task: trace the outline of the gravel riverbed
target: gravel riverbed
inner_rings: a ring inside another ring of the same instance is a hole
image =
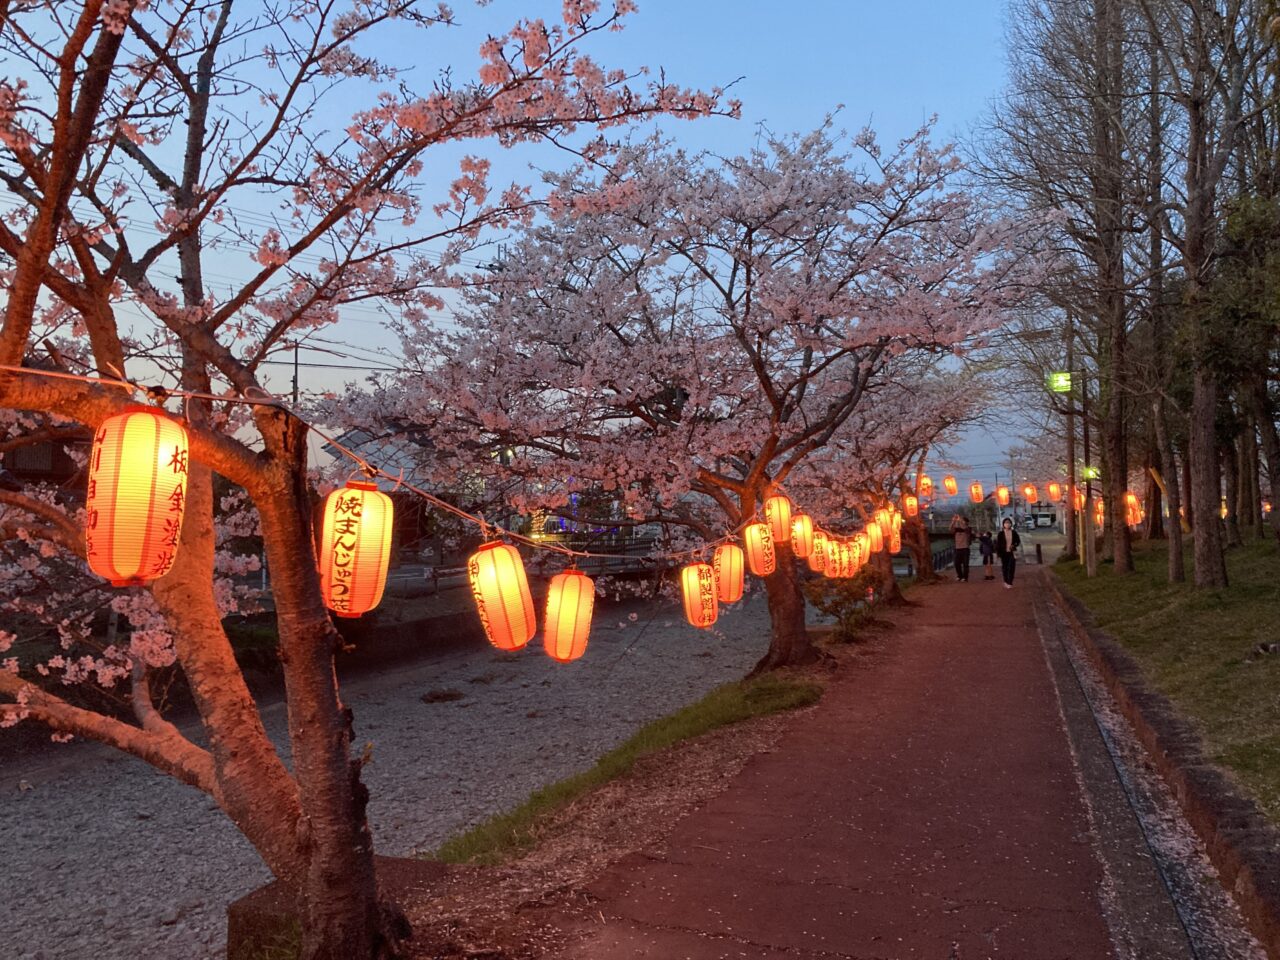
[[[432,849],[449,835],[524,800],[533,790],[584,769],[643,724],[692,701],[723,682],[742,677],[767,647],[767,611],[760,595],[724,615],[713,631],[694,631],[675,607],[641,609],[635,622],[617,608],[599,608],[588,653],[576,664],[557,664],[532,645],[520,655],[504,655],[485,648],[460,651],[362,676],[344,685],[344,696],[356,713],[357,745],[372,744],[373,761],[364,775],[372,796],[369,811],[379,853],[403,856]],[[223,956],[226,904],[270,880],[255,852],[211,801],[144,764],[107,748],[77,743],[0,767],[0,864],[7,886],[0,903],[3,956],[41,960],[199,960]],[[282,703],[266,705],[263,718],[276,743],[284,744],[285,720]],[[460,691],[462,698],[424,703],[429,690]]]

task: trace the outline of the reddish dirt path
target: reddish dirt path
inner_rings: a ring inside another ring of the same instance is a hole
[[[915,592],[920,605],[904,612],[880,662],[834,682],[817,709],[796,719],[775,752],[756,757],[725,792],[678,824],[663,850],[621,861],[587,890],[596,901],[567,960],[750,958],[754,960],[818,960],[887,958],[1061,960],[1105,960],[1114,956],[1098,900],[1101,876],[1052,681],[1034,624],[1031,599],[1040,575],[1024,567],[1014,591],[994,582],[948,583]]]

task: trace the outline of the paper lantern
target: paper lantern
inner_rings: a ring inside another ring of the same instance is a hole
[[[866,563],[868,559],[867,552],[868,543],[866,538],[860,536],[854,538],[849,542],[850,556],[850,576],[856,574]]]
[[[754,575],[764,577],[773,573],[776,568],[777,562],[770,526],[765,523],[757,522],[748,525],[743,531],[743,536],[748,568]]]
[[[827,541],[827,557],[825,571],[829,576],[835,577],[840,575],[840,571],[842,560],[842,556],[841,549],[843,540],[830,535]]]
[[[807,558],[809,569],[814,572],[824,572],[827,556],[827,545],[828,535],[823,530],[815,530],[813,536],[813,542],[811,550]]]
[[[514,546],[497,541],[483,544],[468,560],[468,571],[471,589],[484,630],[491,644],[498,649],[511,651],[523,648],[533,636],[536,628],[534,608],[522,559]]]
[[[792,518],[791,525],[791,541],[792,549],[796,557],[803,559],[810,557],[813,547],[814,532],[812,520],[807,514],[799,513]]]
[[[348,481],[344,488],[334,490],[326,497],[319,532],[317,563],[322,594],[325,605],[340,617],[355,618],[378,606],[382,598],[387,578],[393,530],[394,508],[390,497],[370,482]]]
[[[164,575],[172,567],[179,541],[185,504],[189,449],[185,426],[158,409],[137,405],[104,420],[95,433],[90,456],[86,505],[86,556],[91,570],[117,586],[141,585]]]
[[[882,537],[887,538],[891,532],[892,526],[892,512],[886,508],[882,508],[875,511],[874,518],[875,524],[879,527]]]
[[[1077,511],[1082,511],[1085,506],[1085,492],[1079,488],[1075,488],[1073,498],[1074,506]]]
[[[548,588],[544,628],[544,649],[547,655],[560,662],[569,662],[581,658],[587,646],[593,613],[595,589],[593,579],[574,568],[553,576]]]
[[[867,529],[867,533],[869,537],[869,548],[871,553],[877,553],[883,551],[885,538],[883,533],[878,525],[872,524]]]
[[[1031,484],[1026,484],[1022,489],[1023,496],[1028,504],[1039,503],[1038,491],[1035,485]]]
[[[1048,486],[1049,497],[1052,502],[1056,502],[1060,500],[1062,496],[1062,485],[1056,482],[1051,482]]]
[[[920,497],[928,498],[932,496],[933,492],[933,482],[930,476],[926,474],[922,474],[918,476],[917,485],[917,489]]]
[[[716,622],[718,615],[717,591],[715,574],[711,565],[704,562],[690,563],[681,569],[681,581],[685,615],[690,624],[698,628],[708,628]]]
[[[859,568],[870,561],[871,545],[871,534],[865,530],[856,535],[855,542],[857,547],[856,554]]]
[[[948,496],[956,496],[958,492],[958,483],[955,477],[951,475],[946,475],[943,480],[944,488]]]
[[[918,497],[912,494],[907,494],[904,498],[904,513],[909,517],[914,517],[918,515],[919,511],[919,501]]]
[[[999,485],[996,490],[997,500],[1000,506],[1008,506],[1010,502],[1011,496],[1009,488],[1004,485]]]
[[[973,503],[981,503],[985,498],[983,487],[980,482],[973,482],[970,486],[970,496]]]
[[[716,579],[718,600],[724,603],[736,603],[744,594],[744,557],[742,548],[736,544],[726,543],[717,547],[713,555],[713,571]]]
[[[764,513],[766,521],[769,525],[774,545],[788,541],[791,536],[792,506],[788,498],[781,495],[774,495],[767,498],[764,502]]]
[[[889,545],[889,550],[891,554],[897,554],[901,552],[902,546],[901,534],[899,530],[894,530],[890,536]]]

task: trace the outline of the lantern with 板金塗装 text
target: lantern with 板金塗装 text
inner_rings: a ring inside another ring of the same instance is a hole
[[[498,649],[511,651],[523,648],[534,635],[536,628],[534,608],[522,559],[514,546],[496,540],[482,545],[468,560],[468,572],[471,589],[484,630],[491,644]]]
[[[748,566],[754,575],[764,577],[773,573],[777,563],[770,525],[762,522],[755,522],[746,526],[743,531],[743,536]]]
[[[381,601],[388,572],[393,529],[394,509],[390,497],[370,482],[348,481],[345,487],[333,491],[326,497],[319,532],[317,562],[324,604],[341,617],[356,618],[376,607]]]
[[[713,553],[713,570],[716,580],[718,601],[724,603],[736,603],[744,594],[744,558],[742,548],[735,543],[726,543],[718,546]]]
[[[684,609],[686,618],[690,624],[698,628],[708,628],[716,622],[718,615],[717,590],[714,571],[711,565],[704,562],[694,562],[683,567],[681,573],[681,581]]]
[[[976,481],[970,484],[970,496],[973,503],[981,503],[985,498],[983,487],[981,483]]]
[[[785,496],[776,494],[764,499],[764,510],[765,520],[769,525],[774,545],[790,540],[791,534],[792,506],[790,500]]]
[[[813,546],[814,534],[812,520],[807,514],[799,513],[792,518],[791,525],[791,539],[792,549],[796,557],[806,559],[810,556]]]
[[[918,497],[912,494],[907,494],[904,498],[904,512],[906,516],[911,517],[917,516],[919,512],[919,501]]]
[[[917,489],[919,497],[927,498],[931,497],[933,492],[933,482],[931,478],[928,474],[922,474],[918,476],[917,485]]]
[[[569,662],[582,656],[586,649],[593,613],[595,589],[593,579],[575,569],[569,569],[553,577],[548,588],[544,629],[544,649],[547,655],[560,662]]]
[[[117,586],[141,585],[165,575],[172,565],[179,542],[186,497],[189,450],[186,427],[156,408],[137,405],[104,420],[95,432],[89,461],[86,509],[86,556],[91,570]]]
[[[949,497],[958,495],[958,480],[952,475],[946,475],[943,480],[944,488]]]

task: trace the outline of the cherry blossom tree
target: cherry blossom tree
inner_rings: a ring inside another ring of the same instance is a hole
[[[183,403],[192,455],[185,520],[172,573],[110,601],[132,624],[129,640],[85,652],[83,622],[36,603],[5,624],[56,631],[67,651],[39,665],[27,661],[23,634],[0,633],[12,655],[0,673],[0,719],[32,721],[118,747],[209,794],[251,841],[277,878],[297,894],[306,958],[397,956],[406,927],[391,905],[377,903],[361,761],[350,752],[351,722],[332,668],[338,639],[315,578],[305,425],[279,402],[262,402],[262,365],[280,349],[335,322],[343,311],[372,303],[413,316],[438,308],[453,267],[484,231],[526,221],[539,198],[522,187],[490,188],[488,160],[466,150],[553,140],[598,163],[609,157],[608,129],[661,113],[689,118],[736,109],[710,94],[598,66],[583,50],[595,34],[620,27],[631,1],[563,0],[550,23],[531,17],[484,41],[470,73],[441,70],[420,90],[378,51],[412,48],[415,58],[448,57],[453,13],[409,0],[240,4],[227,0],[86,0],[75,4],[9,4],[0,9],[0,44],[8,65],[0,83],[0,172],[6,203],[0,230],[0,271],[7,294],[0,334],[0,402],[3,449],[82,438],[132,398],[113,381],[130,377],[200,395]],[[265,544],[285,679],[292,769],[287,768],[266,732],[221,623],[230,599],[218,576],[246,570],[222,547],[215,523],[214,473],[242,490]],[[103,585],[85,580],[79,494],[31,488],[0,491],[4,575],[10,599],[71,572],[98,603]],[[194,740],[162,718],[149,696],[148,669],[175,661],[190,687],[203,729]],[[87,709],[58,694],[58,683],[91,679],[131,686],[132,719]],[[442,161],[459,166],[442,180],[439,203],[424,200]],[[93,382],[49,377],[58,372],[104,378]],[[72,584],[48,594],[55,602],[79,588]]]
[[[485,476],[517,510],[558,509],[583,490],[611,492],[637,521],[705,527],[708,504],[719,514],[713,536],[737,530],[860,410],[916,356],[942,357],[1000,321],[1019,290],[1023,263],[1016,255],[1017,227],[984,219],[972,198],[952,183],[960,166],[949,148],[933,146],[928,126],[886,151],[869,130],[847,139],[828,123],[804,137],[776,137],[744,156],[689,155],[658,135],[621,151],[609,164],[587,163],[551,180],[553,199],[544,218],[522,230],[497,272],[468,291],[466,307],[446,323],[410,324],[405,345],[411,371],[392,389],[408,398],[410,419],[432,436],[438,477]],[[758,669],[805,662],[813,656],[789,545],[780,545],[782,561],[765,582],[772,623],[770,647]]]

